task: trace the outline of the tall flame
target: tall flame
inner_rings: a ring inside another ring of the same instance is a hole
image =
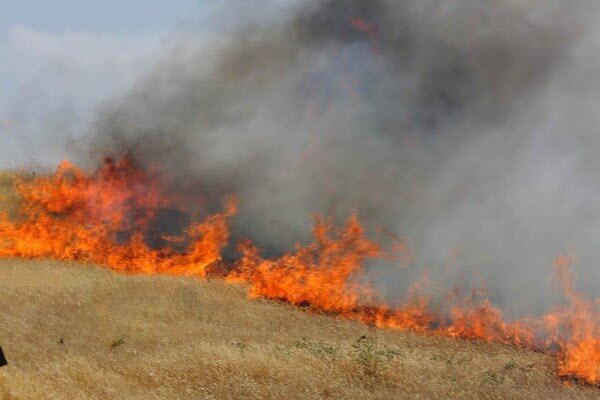
[[[547,315],[546,320],[547,325],[550,329],[553,338],[560,347],[559,364],[559,374],[563,376],[573,376],[595,384],[600,384],[600,299],[596,299],[595,303],[588,301],[579,293],[575,291],[573,279],[570,272],[570,268],[573,263],[572,257],[558,257],[555,262],[555,274],[568,301],[567,305],[558,308]]]
[[[160,209],[178,209],[177,202],[172,196],[166,194],[156,169],[146,172],[139,168],[132,159],[125,157],[116,161],[107,159],[102,167],[93,174],[88,174],[65,160],[51,177],[41,177],[28,181],[22,179],[18,181],[16,187],[23,200],[19,217],[14,222],[5,214],[0,214],[0,256],[32,258],[49,257],[64,260],[74,260],[102,264],[119,271],[131,273],[163,273],[205,276],[207,268],[221,259],[221,250],[228,244],[229,232],[226,220],[236,212],[235,201],[229,199],[224,212],[212,215],[191,224],[177,237],[162,237],[163,241],[186,242],[185,251],[176,251],[176,246],[163,246],[155,248],[148,243],[147,232]]]
[[[559,376],[579,379],[590,384],[600,384],[600,315],[597,310],[600,302],[590,303],[574,290],[570,268],[572,261],[566,257],[557,258],[556,276],[568,301],[566,305],[552,310],[542,317],[529,317],[514,321],[506,321],[501,309],[491,303],[484,288],[472,290],[468,295],[461,295],[459,291],[453,291],[444,296],[450,310],[446,313],[432,306],[430,301],[423,293],[421,282],[414,283],[403,301],[392,306],[383,301],[375,286],[366,280],[365,267],[366,262],[387,257],[380,245],[366,237],[357,216],[353,215],[342,229],[335,229],[329,220],[319,216],[315,218],[314,242],[306,246],[297,245],[295,252],[288,253],[277,259],[262,259],[257,248],[245,240],[239,247],[242,257],[226,279],[233,282],[243,281],[250,283],[250,296],[281,300],[297,305],[307,305],[380,327],[424,332],[451,337],[491,341],[554,353],[558,349],[559,366],[558,371]]]
[[[369,278],[367,264],[375,260],[409,262],[413,258],[402,243],[388,251],[379,243],[367,237],[357,215],[351,215],[344,227],[335,227],[331,219],[316,215],[312,243],[305,246],[297,245],[295,250],[275,259],[262,259],[259,249],[246,239],[238,245],[242,257],[225,271],[224,278],[230,282],[246,282],[250,288],[249,296],[281,300],[297,305],[309,306],[383,328],[406,329],[446,336],[499,342],[558,353],[558,375],[577,379],[592,384],[600,385],[600,301],[590,302],[575,290],[571,273],[572,257],[559,257],[555,263],[555,274],[567,300],[565,305],[555,308],[542,317],[530,317],[510,322],[505,319],[501,310],[490,301],[484,288],[476,289],[465,295],[458,291],[447,292],[444,310],[435,306],[425,293],[423,280],[415,282],[404,299],[389,305]],[[17,180],[16,188],[22,199],[22,207],[16,219],[0,213],[0,257],[51,258],[97,263],[125,273],[157,273],[205,277],[222,259],[221,252],[229,243],[228,218],[236,213],[235,200],[228,200],[224,211],[202,218],[192,217],[190,223],[177,234],[160,234],[159,241],[153,244],[148,235],[162,209],[186,211],[177,197],[166,190],[158,170],[154,168],[144,172],[130,157],[115,160],[107,159],[95,173],[87,173],[68,162],[63,162],[52,176]]]

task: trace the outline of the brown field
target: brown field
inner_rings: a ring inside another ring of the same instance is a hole
[[[555,375],[556,362],[550,356],[500,345],[381,330],[331,316],[270,301],[248,301],[244,287],[229,285],[223,282],[160,276],[122,276],[103,268],[51,261],[0,260],[0,341],[10,365],[0,369],[0,399],[367,399],[600,399],[600,389],[561,382]],[[11,185],[15,174],[0,171],[0,209],[15,215],[19,204]]]
[[[555,361],[549,356],[499,345],[375,329],[357,323],[270,301],[248,301],[244,288],[222,282],[160,276],[122,276],[102,268],[46,261],[0,260],[0,340],[10,364],[0,369],[0,398],[7,399],[316,399],[326,398],[349,399],[584,399],[600,398],[600,389],[563,383],[554,376]]]

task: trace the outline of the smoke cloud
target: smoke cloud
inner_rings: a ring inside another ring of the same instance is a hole
[[[64,144],[72,138],[80,138],[96,116],[95,111],[101,101],[128,90],[148,65],[156,62],[162,35],[117,35],[67,31],[62,33],[47,33],[16,24],[0,40],[0,52],[2,59],[0,66],[0,85],[2,92],[0,103],[0,159],[1,167],[32,161],[38,164],[54,166],[70,153]]]
[[[382,227],[409,239],[417,260],[408,270],[380,268],[380,285],[391,295],[405,288],[410,279],[425,269],[451,283],[477,272],[488,284],[495,301],[514,314],[545,310],[553,295],[549,277],[554,256],[575,253],[582,289],[594,292],[600,285],[594,262],[599,259],[600,226],[597,148],[600,140],[596,133],[600,88],[595,78],[600,32],[590,23],[597,14],[593,1],[460,1],[324,0],[312,1],[253,3],[231,1],[214,15],[211,30],[200,42],[188,31],[164,49],[164,58],[128,92],[102,107],[80,157],[119,156],[129,152],[144,164],[160,164],[174,180],[172,189],[202,199],[201,206],[210,209],[231,193],[238,194],[240,210],[233,227],[236,237],[248,237],[272,254],[290,249],[293,243],[309,238],[312,213],[323,213],[342,220],[356,210],[369,227]]]

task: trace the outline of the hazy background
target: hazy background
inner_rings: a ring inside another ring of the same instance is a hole
[[[230,192],[240,195],[240,213],[233,228],[236,235],[249,237],[274,255],[309,237],[311,213],[322,212],[342,221],[351,211],[358,211],[369,227],[381,227],[409,239],[417,260],[412,269],[381,265],[380,283],[395,297],[423,270],[430,270],[435,278],[453,283],[476,276],[487,282],[494,299],[515,314],[543,311],[555,297],[550,280],[553,258],[564,253],[576,256],[579,287],[594,295],[600,286],[599,258],[600,220],[598,123],[600,31],[595,21],[597,10],[592,1],[411,1],[232,1],[220,2],[176,2],[163,8],[156,2],[135,6],[102,4],[101,10],[56,1],[52,10],[15,10],[16,17],[4,17],[1,46],[3,95],[0,104],[2,144],[0,159],[4,165],[31,161],[50,164],[65,156],[93,165],[103,156],[132,152],[144,163],[161,163],[175,178],[173,190],[203,195],[209,207]]]
[[[59,0],[50,2],[27,0],[18,2],[6,2],[0,15],[0,136],[0,164],[5,165],[31,161],[54,163],[67,155],[55,142],[71,135],[81,135],[92,117],[91,113],[101,100],[127,89],[143,71],[153,63],[160,54],[160,44],[174,31],[192,19],[195,24],[207,10],[206,2],[191,0],[157,1],[91,1]]]

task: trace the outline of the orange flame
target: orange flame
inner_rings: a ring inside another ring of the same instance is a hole
[[[356,215],[353,215],[343,229],[334,229],[329,220],[317,216],[314,231],[314,242],[306,246],[297,245],[296,251],[272,260],[260,258],[258,249],[246,241],[240,245],[241,259],[226,279],[235,282],[244,281],[250,283],[250,296],[281,300],[297,305],[307,305],[379,327],[423,332],[452,337],[491,341],[552,352],[558,347],[559,366],[558,375],[565,377],[575,377],[592,384],[600,384],[600,319],[596,308],[574,291],[567,259],[561,257],[557,263],[557,277],[562,283],[570,305],[552,311],[540,318],[529,317],[511,322],[506,321],[500,309],[491,303],[484,289],[476,289],[466,296],[455,290],[445,297],[450,309],[447,313],[432,308],[420,281],[412,285],[408,297],[392,307],[384,302],[373,284],[365,280],[365,262],[380,259],[386,255],[380,246],[366,237]]]
[[[297,246],[297,253],[287,254],[276,260],[264,260],[259,257],[258,250],[248,242],[243,242],[240,247],[243,256],[239,264],[239,269],[232,271],[226,278],[230,281],[251,281],[251,296],[258,296],[283,300],[298,305],[308,304],[325,310],[342,312],[353,309],[370,298],[371,287],[367,284],[356,281],[363,271],[364,260],[379,257],[381,253],[380,246],[366,238],[356,216],[351,217],[344,229],[338,232],[337,239],[330,236],[331,222],[317,215],[313,232],[315,239],[314,243],[306,247]]]
[[[574,284],[570,269],[574,261],[572,257],[560,257],[555,260],[555,274],[558,281],[562,286],[568,304],[553,311],[546,316],[546,322],[551,331],[553,340],[560,346],[559,361],[559,375],[567,377],[575,377],[591,383],[600,384],[600,301],[596,300],[595,304],[583,298],[581,294],[575,291]]]
[[[131,273],[163,273],[205,276],[207,267],[221,259],[221,250],[228,244],[229,234],[226,219],[236,213],[235,201],[229,200],[225,212],[209,216],[187,227],[179,238],[164,238],[188,243],[184,252],[178,252],[172,247],[151,248],[144,236],[157,211],[163,208],[178,208],[171,196],[167,196],[156,169],[146,173],[127,157],[116,161],[107,159],[102,167],[94,174],[87,174],[67,161],[63,162],[52,176],[37,178],[29,182],[24,180],[18,181],[16,187],[23,200],[20,216],[16,221],[11,221],[6,214],[0,214],[0,256],[31,258],[50,257],[63,260],[75,260],[102,264],[119,271]]]
[[[414,282],[404,300],[389,305],[369,278],[368,263],[375,261],[398,262],[406,266],[414,260],[406,244],[395,245],[390,252],[377,242],[368,238],[357,216],[353,214],[342,228],[336,228],[330,219],[316,216],[312,243],[305,246],[297,245],[295,251],[274,259],[263,259],[258,248],[246,239],[238,246],[242,256],[224,276],[228,282],[248,282],[251,297],[263,297],[316,308],[383,328],[406,329],[446,336],[492,341],[558,353],[558,376],[572,377],[591,384],[600,384],[600,333],[599,302],[586,301],[575,289],[571,273],[572,257],[559,257],[555,263],[555,274],[568,302],[539,318],[530,317],[511,322],[505,320],[502,311],[488,299],[485,288],[474,289],[465,295],[456,289],[445,296],[444,309],[435,306],[426,292],[427,278]],[[19,217],[12,221],[7,214],[0,214],[0,257],[51,258],[98,263],[126,273],[160,273],[204,277],[211,272],[222,271],[221,253],[229,241],[228,218],[236,213],[235,200],[228,200],[224,211],[201,219],[196,217],[180,234],[161,236],[160,246],[150,246],[146,236],[161,209],[184,210],[176,196],[164,189],[163,178],[154,167],[145,172],[129,157],[115,161],[108,159],[97,172],[90,174],[65,161],[52,176],[18,180],[16,187],[23,200]]]

